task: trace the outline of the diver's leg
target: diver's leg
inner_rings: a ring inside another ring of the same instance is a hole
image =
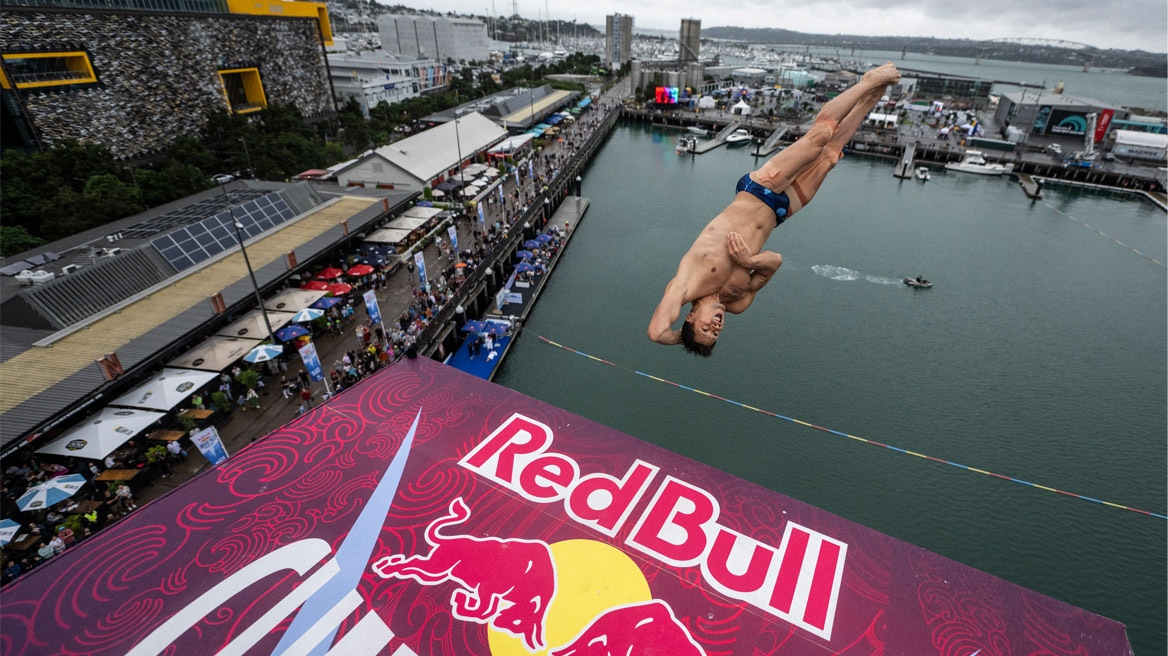
[[[778,193],[783,192],[801,171],[815,163],[824,153],[825,148],[842,128],[842,122],[852,116],[859,105],[867,105],[867,109],[860,115],[860,122],[882,95],[886,86],[899,78],[899,72],[890,63],[865,74],[862,80],[824,105],[818,114],[812,127],[796,142],[774,156],[758,170],[751,174],[751,179]],[[875,100],[868,103],[872,94],[877,94]]]
[[[787,190],[789,206],[788,211],[788,218],[808,204],[819,188],[826,176],[842,156],[842,148],[849,142],[864,119],[883,95],[884,87],[872,90],[858,102],[840,124],[840,128],[824,148],[821,156],[810,165],[797,174]]]

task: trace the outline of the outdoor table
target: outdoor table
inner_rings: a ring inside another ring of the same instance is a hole
[[[205,409],[188,409],[178,414],[190,417],[194,419],[205,419],[211,416],[214,412],[213,410]]]
[[[81,514],[83,515],[92,512],[101,508],[103,504],[103,501],[95,500],[89,500],[87,501],[79,502],[76,508],[71,512],[74,514]]]
[[[184,431],[174,430],[158,430],[147,436],[147,439],[170,442],[179,440],[186,434]]]
[[[47,541],[50,538],[33,534],[28,534],[26,537],[18,542],[14,541],[7,544],[4,549],[6,549],[19,552],[24,551],[34,546],[43,538]]]
[[[98,481],[129,481],[136,477],[141,470],[135,469],[109,469],[96,476],[93,480]]]

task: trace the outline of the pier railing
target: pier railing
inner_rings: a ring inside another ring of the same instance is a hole
[[[573,159],[562,168],[548,184],[546,190],[541,190],[533,197],[527,210],[509,227],[503,240],[496,245],[492,253],[475,267],[451,298],[445,304],[415,342],[416,349],[422,354],[429,354],[436,348],[439,341],[444,338],[450,323],[455,320],[457,306],[466,307],[486,278],[488,269],[502,271],[501,264],[517,245],[528,238],[530,231],[539,231],[568,195],[572,184],[610,133],[620,115],[620,107],[614,107],[580,148]],[[545,199],[550,201],[545,211]],[[488,289],[489,294],[495,291]]]

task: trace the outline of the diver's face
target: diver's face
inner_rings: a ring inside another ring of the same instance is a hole
[[[725,307],[721,302],[705,302],[698,306],[687,315],[687,320],[694,324],[694,341],[707,345],[713,346],[716,342],[723,327]]]

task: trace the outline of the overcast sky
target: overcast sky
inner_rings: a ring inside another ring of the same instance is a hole
[[[1161,0],[810,0],[803,2],[765,2],[758,0],[592,0],[586,3],[546,0],[551,17],[603,26],[605,14],[621,12],[634,15],[637,27],[677,30],[680,18],[700,18],[703,26],[778,27],[807,33],[931,36],[942,38],[989,39],[1003,37],[1039,37],[1076,41],[1103,48],[1143,49],[1154,52],[1168,52],[1168,2]],[[479,14],[491,14],[491,0],[401,0],[406,6]],[[533,19],[544,12],[544,1],[518,0],[518,9],[521,16]],[[511,0],[494,0],[496,15],[510,15]]]

